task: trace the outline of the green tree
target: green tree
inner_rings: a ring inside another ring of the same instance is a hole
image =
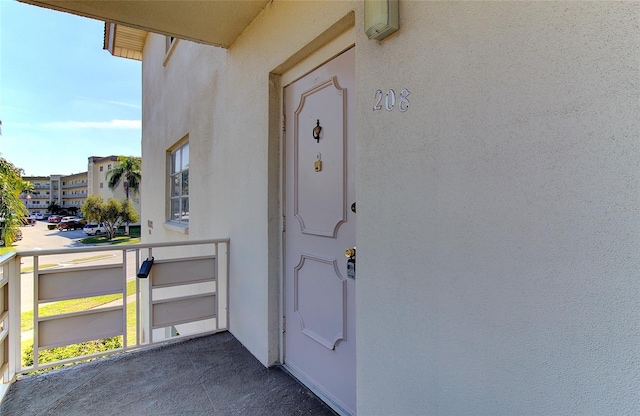
[[[49,212],[54,215],[59,213],[62,207],[55,202],[51,202],[47,207],[48,212]]]
[[[140,157],[128,156],[118,156],[117,161],[118,159],[119,164],[111,170],[106,173],[107,185],[113,192],[123,181],[123,184],[125,191],[126,200],[129,200],[130,192],[136,195],[139,191],[141,180],[141,170],[142,160]],[[125,233],[129,235],[129,223],[127,220],[126,225]]]
[[[11,163],[5,159],[0,157],[0,239],[4,245],[11,245],[14,241],[19,231],[19,227],[28,214],[26,207],[20,198],[21,194],[33,188],[30,182],[23,180],[21,176],[22,170],[16,167]]]
[[[104,224],[108,238],[113,239],[118,228],[124,222],[134,222],[138,221],[139,217],[132,204],[129,200],[125,200],[121,201],[113,198],[108,199],[105,203],[99,195],[93,194],[88,196],[81,208],[84,217],[89,221],[93,221]]]

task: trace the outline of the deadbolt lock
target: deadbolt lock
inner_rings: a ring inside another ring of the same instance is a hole
[[[356,248],[354,247],[355,248],[350,248],[345,250],[345,257],[350,258],[355,257],[356,253]]]

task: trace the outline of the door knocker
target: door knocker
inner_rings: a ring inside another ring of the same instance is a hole
[[[319,123],[319,118],[317,121],[316,127],[314,127],[313,132],[313,138],[319,143],[321,131],[322,131],[322,128]]]

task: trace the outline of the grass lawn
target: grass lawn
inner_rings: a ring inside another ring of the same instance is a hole
[[[113,240],[108,240],[108,238],[104,236],[94,236],[85,238],[79,241],[84,244],[131,244],[140,242],[140,235],[141,231],[140,226],[130,226],[129,235],[124,235],[124,229],[125,228],[121,227]]]
[[[58,266],[58,264],[56,263],[50,263],[46,264],[40,264],[39,266],[39,270],[49,268]],[[21,273],[25,273],[30,272],[34,270],[34,267],[32,266],[28,266],[26,267],[22,267],[21,269]]]
[[[95,255],[93,256],[74,259],[64,262],[67,263],[80,263],[92,260],[96,260],[106,258],[112,257],[115,255],[113,254],[98,254],[100,255]]]
[[[1,255],[17,251],[16,248],[9,246],[11,247],[0,247],[0,255]]]
[[[39,308],[39,316],[49,316],[80,311],[94,308],[103,305],[121,298],[122,294],[113,294],[100,296],[56,302],[44,305]],[[33,310],[21,313],[21,331],[24,332],[33,329]],[[127,295],[135,293],[136,280],[127,282]]]
[[[121,235],[117,235],[113,240],[109,240],[106,236],[88,237],[80,240],[81,243],[86,244],[109,244],[113,245],[124,244],[129,244],[138,243],[142,240],[138,237],[127,236]]]
[[[45,305],[40,308],[40,316],[46,316],[79,311],[97,307],[121,298],[121,295],[107,295],[90,298],[56,302],[51,304]],[[127,344],[132,347],[136,342],[136,324],[137,316],[136,312],[135,301],[127,303]],[[22,332],[28,331],[33,329],[33,311],[28,311],[21,315]],[[32,354],[33,339],[26,339],[21,342],[22,357],[23,363],[25,358],[28,354]],[[136,282],[135,280],[127,282],[127,295],[134,294]],[[69,345],[69,354],[76,355],[79,344]],[[119,335],[119,343],[121,346],[123,337]],[[41,361],[42,364],[47,361]]]
[[[96,255],[88,257],[74,259],[64,262],[67,263],[80,263],[92,260],[97,260],[99,259],[113,257],[113,254],[99,254],[101,255]],[[39,265],[39,270],[59,266],[59,263],[48,263]],[[21,267],[21,273],[25,273],[33,271],[34,267],[32,266]]]

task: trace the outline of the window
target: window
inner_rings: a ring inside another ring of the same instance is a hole
[[[107,165],[107,170],[111,170],[112,169],[112,165],[110,164]]]
[[[170,159],[170,202],[170,214],[169,221],[188,224],[189,220],[189,144],[187,141],[175,150],[171,152]]]
[[[102,189],[104,184],[102,183],[100,183],[99,188]]]
[[[101,173],[104,169],[104,166],[100,166],[99,172],[100,171]]]

